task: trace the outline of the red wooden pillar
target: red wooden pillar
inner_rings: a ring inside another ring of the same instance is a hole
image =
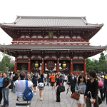
[[[17,59],[15,59],[14,70],[14,72],[17,72]]]
[[[60,72],[59,67],[59,59],[57,59],[56,70],[58,72]]]
[[[73,73],[73,62],[71,58],[71,60],[70,64],[71,62],[70,67],[71,71],[70,74]]]
[[[86,58],[84,61],[84,74],[86,74]]]
[[[28,66],[28,71],[30,74],[31,70],[31,62],[29,57]]]
[[[44,72],[44,59],[42,59],[42,68],[40,73],[43,74]]]
[[[14,71],[15,72],[17,72],[17,62],[15,60]]]

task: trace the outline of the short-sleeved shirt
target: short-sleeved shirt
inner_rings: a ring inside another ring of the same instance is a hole
[[[8,77],[7,77],[3,79],[3,88],[6,88],[9,84],[11,81]]]
[[[55,76],[53,75],[50,76],[50,81],[53,82],[55,82]]]
[[[33,85],[32,81],[24,80],[16,80],[14,84],[15,84],[15,89],[17,97],[23,97],[23,93],[26,87],[26,81],[28,81],[28,87],[32,87]]]
[[[3,87],[3,78],[0,78],[0,87]]]

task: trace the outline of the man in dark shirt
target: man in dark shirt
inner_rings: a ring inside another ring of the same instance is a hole
[[[3,101],[3,107],[9,107],[9,87],[11,84],[10,80],[7,76],[7,73],[3,73],[3,79],[4,77],[3,82],[3,91],[2,89],[3,95],[3,99],[4,103]]]
[[[72,74],[71,73],[68,77],[68,85],[70,85],[71,92],[74,93],[75,91],[76,81],[77,83],[76,77]]]
[[[63,77],[61,74],[56,80],[56,87],[57,85],[56,94],[56,102],[60,102],[60,93],[58,89],[58,88],[61,84],[62,86],[64,82]]]
[[[85,96],[86,100],[86,107],[91,107],[92,103],[94,106],[92,107],[99,107],[98,100],[98,81],[96,79],[96,73],[94,72],[90,72],[89,74],[89,78],[91,78],[87,81],[86,88]],[[92,99],[92,100],[91,101],[91,99]]]

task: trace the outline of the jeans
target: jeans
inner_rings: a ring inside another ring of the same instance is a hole
[[[7,105],[8,107],[9,103],[9,88],[3,88],[2,91],[3,97],[4,103],[3,101],[3,106]]]
[[[2,97],[2,87],[0,87],[0,103],[1,105]]]

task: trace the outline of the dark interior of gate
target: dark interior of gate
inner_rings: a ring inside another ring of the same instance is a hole
[[[44,73],[57,73],[57,61],[51,60],[47,60],[49,61],[45,61],[44,66]],[[70,74],[71,72],[71,66],[70,68],[71,64],[71,61],[70,61],[63,60],[59,61],[59,71],[64,74]],[[40,73],[40,72],[42,68],[42,61],[40,60],[34,61],[36,60],[32,60],[31,63],[31,72],[34,73]],[[71,73],[81,73],[79,72],[84,71],[84,63],[73,63],[72,70],[73,68],[73,72]],[[26,71],[27,73],[28,69],[28,64],[26,63],[18,63],[17,70],[22,71]]]

